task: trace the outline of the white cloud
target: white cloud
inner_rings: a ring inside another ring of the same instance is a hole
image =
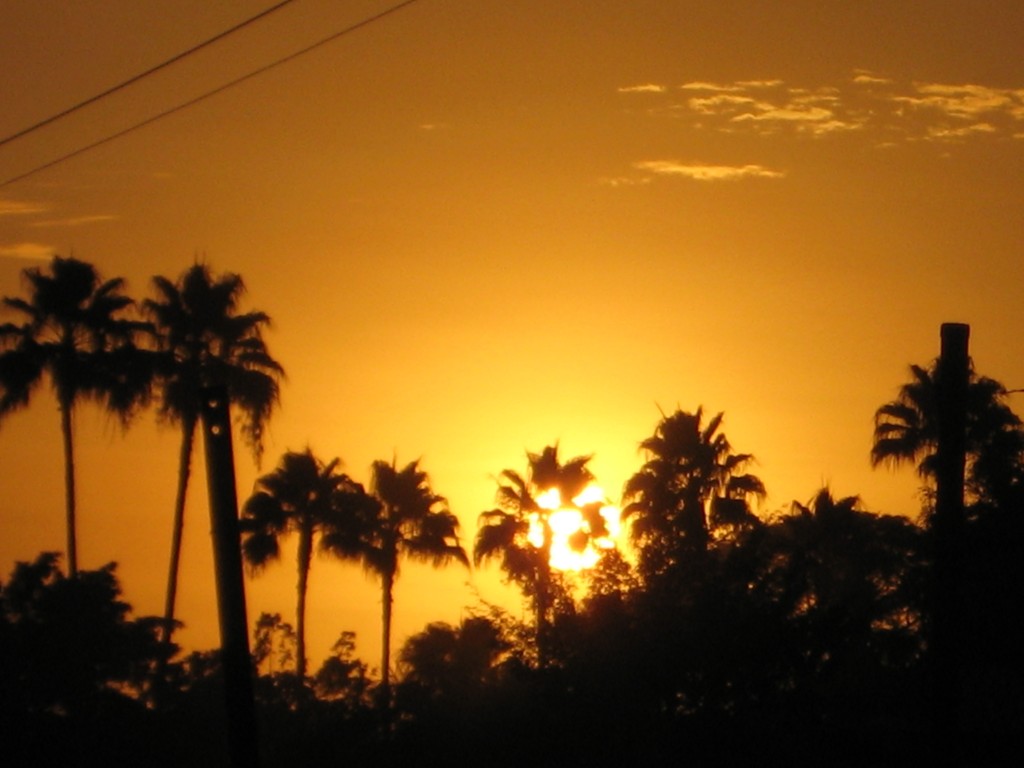
[[[774,127],[788,123],[796,127],[798,131],[819,135],[842,131],[854,130],[860,127],[857,123],[836,118],[834,110],[822,107],[798,103],[793,103],[786,106],[776,108],[769,105],[760,112],[746,112],[734,116],[729,120],[734,123],[752,122],[770,124]]]
[[[0,246],[0,257],[30,260],[49,260],[55,252],[54,247],[36,243],[24,242],[4,246]]]
[[[749,96],[735,96],[730,93],[720,93],[713,96],[707,96],[700,98],[695,96],[686,100],[686,104],[694,112],[698,112],[704,115],[716,115],[723,111],[736,106],[752,106],[757,105],[757,101]]]
[[[835,83],[789,84],[777,79],[750,79],[722,82],[695,79],[677,87],[686,95],[682,103],[663,103],[649,115],[668,115],[694,130],[713,131],[733,135],[755,135],[776,141],[802,136],[817,139],[856,131],[875,147],[931,139],[983,141],[994,137],[1018,137],[1024,120],[1024,88],[1000,88],[974,83],[959,84],[899,82],[867,69],[855,69],[847,78]]]
[[[952,116],[971,119],[982,114],[1014,109],[1020,106],[1013,90],[993,88],[971,84],[960,85],[934,84],[916,84],[916,91],[921,95],[917,97],[910,96],[896,97],[896,100],[916,107],[933,108]]]
[[[736,85],[742,88],[771,88],[778,87],[783,85],[783,80],[779,79],[770,79],[766,80],[753,80],[737,81]]]
[[[0,199],[0,216],[11,215],[26,215],[43,212],[49,209],[45,205],[33,202],[7,199]]]
[[[716,92],[723,92],[727,93],[734,92],[738,92],[744,90],[741,86],[733,84],[731,85],[725,85],[699,81],[685,83],[679,87],[686,90],[698,90]]]
[[[721,93],[716,95],[707,97],[694,97],[687,100],[687,104],[692,110],[706,114],[717,114],[722,108],[754,106],[758,104],[755,99],[747,96],[739,96],[726,93]],[[763,105],[769,108],[770,105]]]
[[[53,219],[33,222],[30,226],[37,227],[71,227],[114,220],[119,217],[107,214],[98,214],[96,215],[86,215],[61,219]]]
[[[815,92],[805,92],[791,91],[792,96],[791,103],[796,104],[804,104],[809,105],[820,104],[837,105],[842,102],[837,90],[831,89],[821,89]]]
[[[982,122],[958,128],[934,127],[929,128],[928,133],[928,138],[941,139],[958,139],[981,133],[994,133],[998,130],[991,124]]]
[[[838,120],[828,120],[824,121],[807,123],[799,126],[800,130],[811,133],[818,136],[841,131],[855,131],[863,128],[863,124],[855,122],[846,122]]]
[[[888,84],[892,82],[890,79],[878,76],[867,70],[855,70],[855,75],[852,81],[858,84]]]
[[[616,90],[621,93],[663,93],[667,90],[666,86],[652,83],[648,83],[630,86],[620,87]]]
[[[618,177],[606,177],[599,179],[599,183],[604,185],[613,187],[647,185],[651,182],[651,177],[629,177],[622,176]]]
[[[709,95],[695,96],[687,100],[687,107],[695,113],[720,118],[734,124],[747,123],[760,124],[756,129],[762,133],[778,133],[781,126],[788,124],[801,132],[819,135],[860,127],[857,123],[836,115],[842,106],[838,89],[828,86],[820,87],[813,90],[804,88],[782,88],[777,97],[768,98],[763,95],[763,89],[781,87],[782,80],[747,80],[726,86],[697,83],[690,84],[693,90],[704,89]],[[755,89],[760,89],[756,98],[752,94]]]
[[[784,176],[783,172],[772,170],[760,165],[750,164],[741,166],[709,165],[694,163],[687,164],[669,160],[654,160],[634,163],[634,167],[657,175],[668,176],[678,176],[701,181],[733,180],[744,178],[780,178]]]
[[[777,121],[790,122],[813,121],[822,121],[832,119],[835,114],[830,110],[818,107],[795,108],[791,107],[783,107],[779,108],[769,108],[757,113],[743,113],[732,118],[733,121],[751,120],[756,121]]]

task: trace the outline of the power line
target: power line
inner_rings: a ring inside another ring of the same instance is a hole
[[[293,2],[293,0],[284,0],[275,5],[201,43],[194,46],[155,66],[43,120],[23,129],[0,140],[0,147],[31,133],[100,100],[181,60],[218,41]]]
[[[36,167],[28,171],[0,182],[0,189],[22,180],[122,137],[166,117],[181,111],[308,53],[335,40],[360,29],[417,2],[417,0],[406,0],[353,24],[289,55],[285,56],[200,95],[123,129]]]

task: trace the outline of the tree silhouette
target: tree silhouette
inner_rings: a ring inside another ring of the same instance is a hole
[[[441,622],[430,623],[424,630],[408,639],[400,651],[399,660],[405,670],[402,684],[420,689],[432,698],[447,698],[455,701],[468,699],[482,686],[495,681],[499,662],[510,646],[502,634],[501,628],[485,616],[472,616],[463,619],[457,627]]]
[[[760,479],[743,471],[754,458],[749,454],[734,454],[727,438],[719,431],[725,414],[719,413],[704,425],[702,407],[694,413],[679,410],[661,419],[653,435],[642,442],[639,448],[647,454],[647,461],[625,484],[623,517],[633,519],[631,534],[641,550],[641,565],[646,577],[658,575],[690,556],[699,556],[708,550],[712,528],[741,526],[755,521],[749,505],[750,498],[764,498],[766,489]]]
[[[272,677],[285,671],[286,667],[296,664],[297,644],[296,632],[289,623],[284,622],[280,614],[262,612],[255,623],[252,651],[253,662],[258,670],[266,663],[268,675]]]
[[[915,461],[922,482],[923,518],[932,533],[926,549],[933,561],[927,609],[931,671],[931,709],[943,744],[977,731],[986,732],[994,743],[1001,734],[1020,733],[1022,676],[1018,653],[1022,638],[1019,610],[1024,588],[1024,428],[1007,403],[1008,391],[998,381],[978,374],[968,360],[963,449],[965,454],[962,521],[951,515],[944,521],[936,521],[937,486],[939,471],[941,357],[926,368],[912,364],[909,381],[901,386],[896,398],[876,411],[872,463],[895,465]]]
[[[823,655],[833,664],[840,660],[839,645],[854,652],[867,636],[875,646],[885,641],[904,647],[904,661],[920,652],[921,594],[923,576],[919,530],[903,517],[878,515],[863,510],[857,497],[834,498],[827,488],[822,488],[807,505],[793,503],[793,514],[782,519],[776,526],[779,545],[789,555],[790,576],[798,572],[799,583],[789,593],[793,599],[792,615],[815,620],[815,639],[823,645],[832,644]]]
[[[342,631],[332,647],[332,655],[327,658],[313,678],[313,687],[318,699],[344,702],[350,709],[362,705],[368,686],[366,664],[355,657],[355,633],[350,631]]]
[[[847,722],[850,728],[908,727],[920,715],[905,704],[914,694],[925,646],[923,633],[926,568],[921,529],[902,516],[876,514],[863,509],[857,496],[836,498],[824,487],[806,504],[794,502],[789,514],[779,516],[747,535],[742,545],[729,552],[717,580],[727,588],[712,601],[740,608],[728,612],[743,630],[727,633],[740,638],[715,672],[720,698],[737,707],[744,702],[729,700],[738,694],[747,699],[746,706],[758,700],[773,700],[777,711],[806,724]],[[771,659],[747,651],[751,636],[772,645]],[[711,642],[724,648],[730,640],[716,631]]]
[[[399,470],[394,461],[390,463],[378,460],[371,467],[371,492],[377,504],[363,505],[354,524],[346,524],[341,532],[325,540],[325,547],[349,555],[357,553],[364,566],[380,578],[382,595],[382,647],[381,680],[382,701],[387,704],[390,697],[390,658],[393,591],[399,572],[399,558],[403,556],[439,567],[454,560],[468,566],[468,558],[458,539],[458,518],[448,510],[446,499],[430,489],[428,474],[420,469],[418,460],[411,462]]]
[[[139,701],[145,699],[150,672],[162,653],[157,637],[156,618],[130,618],[131,607],[120,599],[121,592],[113,562],[97,570],[82,570],[73,578],[65,578],[58,567],[59,557],[56,553],[41,553],[32,563],[18,562],[7,582],[0,587],[0,646],[4,649],[0,672],[0,712],[18,711],[38,715],[55,712],[90,717],[111,707],[111,700],[124,698]]]
[[[280,538],[293,532],[298,536],[297,561],[298,570],[296,616],[296,673],[300,680],[305,679],[306,667],[305,621],[307,588],[313,550],[317,538],[323,550],[324,534],[344,524],[343,517],[351,505],[347,503],[348,497],[362,495],[362,489],[345,474],[339,472],[340,460],[336,458],[324,465],[308,447],[304,453],[288,452],[283,455],[277,469],[259,478],[256,483],[256,491],[244,504],[240,522],[243,557],[256,573],[280,555]]]
[[[47,270],[32,268],[22,271],[30,289],[28,299],[5,297],[2,303],[24,317],[22,324],[6,323],[0,326],[0,417],[27,404],[45,373],[57,398],[64,455],[68,571],[72,577],[78,573],[77,548],[75,470],[73,430],[75,405],[83,399],[97,401],[127,424],[136,407],[149,397],[151,377],[148,355],[134,344],[144,325],[124,315],[134,302],[122,293],[125,280],[118,278],[102,281],[95,267],[78,259],[54,257]]]
[[[525,596],[532,601],[538,654],[541,665],[545,663],[547,636],[552,617],[556,585],[553,578],[551,560],[553,533],[549,518],[552,510],[539,502],[540,494],[557,490],[561,506],[570,504],[595,480],[587,465],[592,456],[577,456],[563,463],[559,458],[557,444],[545,447],[540,453],[527,453],[528,466],[526,478],[511,469],[501,471],[496,498],[498,508],[481,513],[474,548],[474,562],[478,565],[492,558],[500,558],[500,563],[508,578],[522,589]],[[595,534],[599,535],[604,524],[599,513],[599,505],[585,505],[577,508],[584,513]],[[585,541],[577,541],[576,546],[585,545]]]
[[[1004,401],[1008,391],[996,380],[975,374],[972,366],[969,375],[966,409],[967,420],[966,447],[967,452],[966,489],[969,502],[997,503],[1018,479],[1018,468],[1024,455],[1024,434],[1020,420]],[[875,415],[874,438],[871,454],[872,464],[897,466],[905,462],[917,463],[917,472],[924,482],[926,499],[931,497],[936,475],[939,432],[938,370],[937,360],[928,368],[910,365],[911,380],[901,386],[896,399],[879,407]]]
[[[242,433],[249,444],[258,463],[262,450],[263,429],[279,396],[279,383],[284,374],[282,366],[269,355],[261,333],[271,322],[265,313],[257,311],[238,313],[239,303],[245,291],[243,279],[233,272],[215,276],[206,264],[194,264],[174,282],[158,275],[152,281],[157,297],[143,301],[143,310],[153,321],[158,352],[159,405],[158,414],[163,421],[182,427],[169,568],[164,613],[164,641],[170,643],[173,630],[185,506],[196,427],[199,419],[200,390],[205,386],[223,385],[240,418]]]

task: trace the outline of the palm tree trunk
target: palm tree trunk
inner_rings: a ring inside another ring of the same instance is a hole
[[[536,581],[535,608],[535,625],[537,656],[537,663],[539,668],[543,669],[548,664],[549,619],[551,612],[551,570],[550,563],[553,532],[546,516],[543,521],[543,545],[541,549]]]
[[[163,643],[170,644],[173,631],[177,587],[181,548],[183,536],[185,502],[190,475],[196,419],[187,415],[182,421],[182,440],[179,457],[178,477],[173,522],[171,551],[165,600],[165,607],[163,621]]]
[[[542,669],[547,665],[549,656],[547,652],[548,641],[550,633],[548,620],[550,611],[550,569],[546,559],[539,568],[534,599],[535,621],[535,638],[538,668]]]
[[[297,651],[296,668],[297,677],[301,681],[305,679],[306,664],[305,621],[307,585],[311,559],[313,531],[311,522],[307,520],[302,524],[298,545],[298,574],[297,597],[296,626]]]
[[[394,571],[387,571],[382,576],[382,625],[383,629],[382,640],[382,662],[381,675],[382,699],[385,707],[390,705],[390,676],[389,672],[390,658],[391,627],[393,595]]]
[[[69,577],[75,578],[78,572],[77,553],[75,472],[74,468],[73,441],[72,404],[68,398],[62,397],[59,404],[63,445],[65,475],[67,552]]]
[[[691,553],[698,556],[706,553],[708,549],[710,538],[708,527],[706,506],[701,487],[696,487],[687,491],[683,504],[684,525],[686,532],[686,536]]]

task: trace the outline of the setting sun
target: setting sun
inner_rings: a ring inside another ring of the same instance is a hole
[[[534,547],[543,547],[545,538],[544,529],[545,518],[551,533],[550,556],[549,564],[555,569],[565,571],[579,571],[593,567],[598,561],[602,552],[617,547],[617,538],[621,529],[619,508],[607,503],[604,493],[598,486],[591,484],[571,500],[571,505],[565,505],[557,488],[547,489],[537,497],[537,504],[549,513],[543,518],[538,513],[531,514],[528,540]]]

